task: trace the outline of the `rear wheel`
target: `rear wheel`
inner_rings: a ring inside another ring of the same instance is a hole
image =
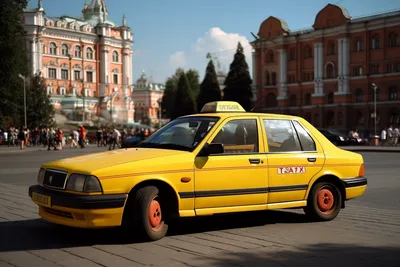
[[[337,186],[332,183],[328,182],[319,182],[313,186],[308,199],[307,203],[307,207],[304,208],[305,213],[309,216],[314,220],[321,221],[328,221],[332,220],[337,217],[339,213],[341,208],[342,198],[341,194]]]
[[[164,237],[168,230],[168,225],[165,220],[166,217],[163,200],[159,197],[159,189],[154,186],[148,186],[138,190],[136,194],[135,201],[134,216],[134,227],[138,229],[140,234],[144,235],[144,238],[152,241],[158,240]]]

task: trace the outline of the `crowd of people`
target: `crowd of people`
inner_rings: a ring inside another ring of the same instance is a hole
[[[72,148],[83,148],[90,144],[97,144],[98,147],[109,147],[109,150],[114,149],[116,147],[121,147],[121,143],[127,138],[134,137],[140,137],[143,141],[155,131],[145,128],[141,128],[122,129],[121,131],[114,127],[109,129],[103,128],[99,128],[94,132],[88,132],[86,128],[82,125],[78,126],[80,127],[67,129],[48,127],[29,129],[21,127],[20,129],[11,127],[7,130],[0,129],[0,145],[19,146],[21,150],[27,147],[47,147],[47,150],[62,150],[64,146],[69,146]]]

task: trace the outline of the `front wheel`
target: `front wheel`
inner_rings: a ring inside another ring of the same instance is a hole
[[[139,232],[144,235],[146,239],[153,241],[159,240],[165,236],[168,230],[168,226],[165,220],[166,216],[163,202],[159,195],[159,189],[154,186],[148,186],[138,190],[136,194],[135,201],[134,227],[138,227]]]
[[[332,220],[337,217],[340,211],[341,207],[342,200],[342,196],[337,186],[332,183],[328,182],[320,182],[313,186],[308,199],[307,203],[307,207],[304,208],[305,213],[309,216],[314,220],[321,221],[328,221]]]

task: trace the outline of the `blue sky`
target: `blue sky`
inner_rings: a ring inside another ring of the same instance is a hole
[[[133,76],[135,80],[140,76],[142,69],[157,82],[165,82],[166,78],[174,73],[177,67],[182,67],[186,69],[193,68],[198,70],[202,80],[207,62],[206,56],[207,52],[214,53],[219,59],[223,68],[228,72],[238,40],[245,48],[248,63],[251,68],[251,49],[247,42],[254,40],[249,32],[257,33],[261,22],[271,15],[284,19],[292,30],[312,27],[317,12],[329,3],[338,4],[346,8],[352,17],[372,14],[400,8],[400,1],[390,0],[340,0],[336,1],[320,0],[280,0],[276,1],[258,0],[204,0],[200,1],[192,0],[104,0],[110,12],[109,18],[117,24],[121,24],[123,13],[127,18],[127,23],[131,28],[134,34]],[[59,16],[65,14],[80,16],[85,0],[43,0],[43,5],[48,16]],[[30,0],[29,7],[37,7],[37,0]]]

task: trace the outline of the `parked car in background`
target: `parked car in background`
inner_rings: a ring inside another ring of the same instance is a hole
[[[349,138],[344,134],[338,131],[337,131],[330,129],[326,129],[318,128],[319,131],[330,141],[335,145],[338,146],[344,146],[349,145]]]

